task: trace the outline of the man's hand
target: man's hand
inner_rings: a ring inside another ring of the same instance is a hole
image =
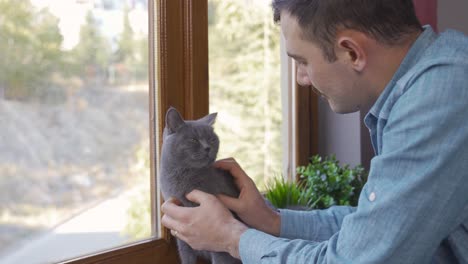
[[[263,197],[256,187],[252,179],[247,175],[233,158],[229,158],[215,162],[214,166],[221,169],[229,171],[234,178],[236,184],[240,191],[240,195],[237,199],[223,195],[218,195],[218,197],[224,205],[237,214],[245,223],[254,228],[278,237],[280,233],[280,217],[279,213],[270,208],[266,203]]]
[[[239,258],[238,248],[240,237],[248,228],[242,223],[235,219],[230,211],[214,196],[195,189],[187,195],[187,199],[201,205],[197,207],[182,207],[176,204],[176,200],[170,199],[162,205],[162,211],[164,215],[162,219],[162,224],[171,230],[171,233],[191,246],[194,250],[204,250],[230,253],[234,257]]]

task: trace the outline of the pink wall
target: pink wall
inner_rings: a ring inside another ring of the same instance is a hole
[[[422,25],[430,24],[434,30],[437,30],[437,0],[413,0],[413,1],[415,5],[417,15]]]

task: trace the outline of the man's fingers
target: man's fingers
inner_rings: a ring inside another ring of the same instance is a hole
[[[186,195],[186,198],[189,200],[198,204],[202,204],[206,199],[210,199],[210,198],[212,195],[199,190],[197,190],[195,189]]]
[[[171,230],[171,234],[175,237],[180,239],[184,241],[188,240],[187,239],[185,235],[185,234],[182,233],[176,230]]]
[[[165,203],[169,203],[167,204],[171,203],[179,206],[182,206],[182,202],[177,199],[173,197],[171,197],[164,202]],[[164,204],[163,205],[164,207]]]
[[[221,195],[217,195],[217,198],[229,209],[235,212],[238,212],[240,207],[239,200],[236,198],[235,198],[220,194]]]
[[[175,198],[171,198],[167,201],[169,201],[179,206],[182,206],[183,205],[181,201]]]
[[[179,200],[171,198],[162,204],[161,210],[164,214],[161,220],[161,222],[166,228],[170,229],[172,234],[176,237],[184,240],[185,237],[183,233],[182,223],[179,221],[187,218],[185,217],[189,208],[184,208]]]
[[[175,199],[172,198],[163,203],[163,204],[161,208],[161,211],[165,214],[177,219],[185,217],[184,216],[184,210],[185,208],[181,206],[181,202]]]
[[[164,215],[161,220],[161,222],[166,228],[170,229],[171,234],[175,237],[183,240],[186,241],[186,234],[183,232],[185,231],[182,226],[181,223],[178,222],[169,216],[168,215]]]
[[[237,162],[234,158],[228,158],[224,159],[218,160],[213,164],[214,167],[229,171],[229,172],[233,173],[234,172],[239,172],[237,171],[241,168],[240,167]]]
[[[165,214],[161,219],[161,223],[167,228],[171,230],[177,230],[179,233],[181,229],[181,224],[178,222],[173,218],[168,215]]]
[[[228,159],[224,159],[216,161],[213,166],[220,169],[225,170],[230,172],[230,173],[234,178],[239,188],[242,188],[245,184],[251,180],[236,161],[235,159],[231,158],[226,158]]]

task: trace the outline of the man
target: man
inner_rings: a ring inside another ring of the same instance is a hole
[[[333,111],[343,114],[370,108],[364,120],[369,129],[376,156],[372,160],[369,178],[361,193],[357,208],[343,206],[307,212],[282,210],[275,212],[266,205],[253,182],[233,159],[219,160],[214,166],[231,171],[241,192],[239,199],[222,196],[217,197],[195,190],[186,197],[201,206],[193,208],[178,207],[172,199],[164,204],[162,223],[176,235],[196,249],[226,251],[246,263],[468,263],[468,38],[459,32],[451,31],[438,35],[428,26],[422,28],[415,15],[412,0],[273,0],[276,21],[280,22],[289,56],[295,59],[298,65],[297,76],[298,83],[305,86],[312,85],[328,102]],[[237,213],[244,223],[235,220],[227,208]]]

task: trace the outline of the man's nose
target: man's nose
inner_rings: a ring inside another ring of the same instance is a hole
[[[308,75],[306,71],[303,67],[299,66],[297,69],[297,72],[296,81],[299,85],[304,86],[310,86],[311,84],[311,82]]]

